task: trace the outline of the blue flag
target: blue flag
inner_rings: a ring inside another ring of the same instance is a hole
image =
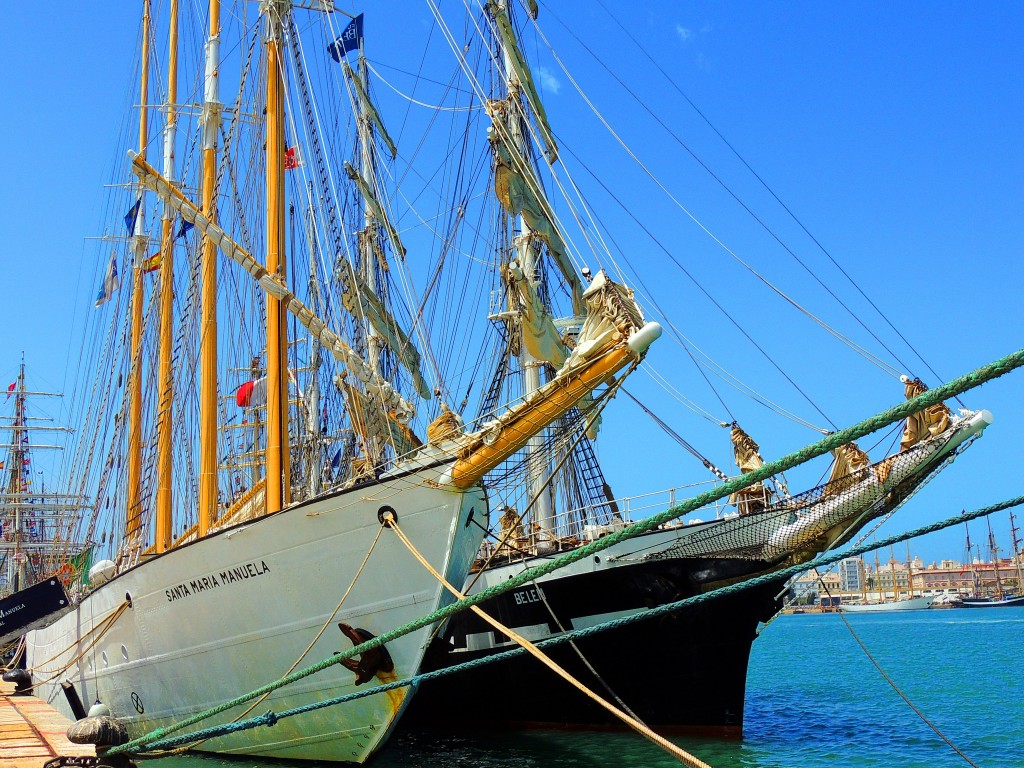
[[[128,231],[128,237],[133,237],[139,210],[141,205],[141,197],[140,197],[125,216],[124,219],[126,227]]]
[[[177,239],[184,237],[190,230],[194,228],[194,224],[182,218],[180,223],[180,227],[175,237]]]
[[[363,14],[358,14],[349,24],[338,38],[328,46],[328,50],[334,60],[340,63],[348,51],[361,49],[363,42]]]
[[[105,275],[104,280],[98,293],[95,305],[97,307],[109,300],[114,292],[120,287],[120,279],[118,273],[116,261],[116,254],[112,253],[110,259]]]

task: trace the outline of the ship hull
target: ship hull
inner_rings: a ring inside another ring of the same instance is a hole
[[[615,696],[644,722],[660,730],[737,737],[742,731],[747,662],[759,623],[768,620],[780,609],[785,579],[776,579],[760,586],[649,619],[546,648],[545,652],[591,689],[616,704]],[[650,608],[701,593],[710,578],[736,579],[762,572],[768,564],[745,560],[682,558],[646,562],[549,579],[511,591],[481,605],[484,611],[534,641],[640,613]],[[522,727],[604,728],[615,725],[608,712],[526,655],[423,682],[402,726],[451,726],[454,711],[459,725]],[[474,615],[458,614],[442,639],[433,642],[425,658],[423,671],[432,671],[493,655],[515,646]],[[479,702],[466,708],[465,701]]]
[[[1024,595],[1018,596],[1011,596],[1000,598],[963,598],[961,603],[962,607],[969,608],[1008,607],[1024,607]]]
[[[839,610],[845,613],[882,613],[930,609],[935,600],[932,596],[922,596],[885,603],[857,604],[840,605]]]
[[[480,528],[467,522],[471,514],[487,514],[483,491],[452,492],[422,485],[426,471],[355,488],[246,522],[150,559],[95,589],[68,615],[51,626],[28,634],[28,663],[41,696],[70,715],[59,685],[65,679],[74,683],[82,701],[100,700],[125,722],[133,738],[176,722],[278,679],[290,671],[320,662],[353,645],[337,626],[339,621],[378,635],[423,616],[451,599],[390,531],[381,529],[378,512],[384,504],[396,510],[400,527],[431,564],[456,583],[464,579],[480,542]],[[290,758],[362,762],[386,739],[414,691],[402,689],[279,720],[272,728],[262,727],[208,740],[198,747],[205,751]],[[291,709],[355,691],[355,674],[339,664],[271,693],[246,716]],[[387,644],[395,670],[377,674],[379,680],[409,676],[419,667],[430,630],[426,627]],[[195,727],[209,727],[243,716],[247,706],[238,706]],[[354,580],[352,589],[335,615],[335,609]],[[104,620],[116,616],[105,630]]]
[[[991,422],[990,414],[981,411],[959,420],[949,431],[857,473],[836,486],[819,488],[783,500],[758,514],[661,528],[616,544],[590,559],[580,560],[520,588],[480,604],[481,609],[535,643],[569,630],[595,626],[809,560],[817,553],[850,540],[868,521],[903,504],[928,477]],[[678,732],[739,735],[742,730],[747,663],[759,622],[766,622],[781,608],[782,578],[678,610],[669,616],[645,619],[549,649],[552,657],[602,696],[611,691],[648,725]],[[440,724],[458,710],[461,722],[483,725],[521,725],[607,727],[617,724],[610,715],[530,658],[497,661],[472,672],[445,675],[424,682],[404,721],[409,724]],[[435,672],[501,652],[514,646],[470,613],[455,615],[427,652],[422,672]],[[546,559],[536,557],[486,568],[465,587],[470,594],[501,583]],[[480,701],[480,706],[466,707],[465,701]]]

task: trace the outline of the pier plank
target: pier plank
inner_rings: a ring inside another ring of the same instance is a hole
[[[71,722],[45,702],[32,696],[14,696],[14,684],[0,682],[0,768],[42,768],[45,762],[56,756],[95,756],[95,749],[90,745],[72,744],[65,735]]]

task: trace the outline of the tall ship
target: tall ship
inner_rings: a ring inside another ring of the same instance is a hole
[[[55,402],[61,394],[35,390],[28,386],[24,361],[19,364],[16,379],[7,386],[0,418],[0,433],[7,437],[0,447],[0,475],[3,479],[0,494],[0,656],[21,661],[23,650],[18,643],[27,630],[52,622],[71,609],[69,592],[74,593],[89,566],[92,548],[89,543],[76,537],[77,524],[81,511],[87,508],[88,498],[56,492],[52,484],[47,489],[48,470],[57,463],[51,459],[62,451],[69,430],[47,415],[49,409],[37,406],[44,401]]]
[[[988,412],[964,410],[958,415],[942,404],[909,418],[891,451],[873,459],[855,444],[842,445],[819,485],[793,493],[785,476],[755,484],[693,518],[637,536],[481,604],[482,610],[533,643],[555,640],[569,632],[642,615],[648,609],[774,572],[850,541],[864,528],[888,518],[983,432],[993,419]],[[461,41],[468,61],[488,56],[488,77],[466,74],[482,98],[488,140],[500,280],[493,310],[495,360],[476,418],[486,420],[495,405],[537,390],[579,346],[575,313],[604,275],[567,264],[567,239],[554,215],[553,191],[565,192],[552,170],[560,156],[552,126],[521,38],[539,28],[537,5],[524,3],[527,19],[516,19],[517,3],[490,0],[475,10],[472,28],[482,40]],[[783,605],[784,576],[756,587],[662,617],[546,647],[553,660],[648,725],[672,731],[735,735],[742,731],[747,662],[760,623],[769,621]],[[487,478],[489,485],[508,489],[492,507],[492,529],[463,591],[470,595],[498,586],[520,573],[615,532],[646,516],[663,511],[697,491],[700,484],[620,498],[612,492],[594,446],[601,424],[599,410],[582,418],[557,422]],[[422,686],[403,724],[448,727],[454,710],[461,726],[558,727],[614,727],[618,721],[572,686],[555,683],[549,672],[525,655],[501,660],[517,643],[478,615],[463,611],[435,634],[421,670],[432,675]],[[763,466],[759,445],[734,419],[716,421],[728,431],[735,465],[742,474]],[[731,477],[659,418],[646,403],[637,405],[710,472],[712,485]],[[642,475],[646,454],[643,438],[628,431],[634,472]],[[898,377],[908,400],[927,389],[920,380],[903,374]],[[634,397],[626,388],[612,382],[593,401]],[[658,318],[686,346],[677,329],[679,310]],[[447,675],[435,674],[488,658],[492,663]],[[509,477],[520,477],[519,487],[508,487]],[[540,30],[533,37],[551,46]],[[928,608],[930,597],[913,604]],[[468,708],[464,701],[486,701]]]
[[[181,720],[334,655],[343,644],[402,627],[453,599],[414,558],[396,527],[447,581],[473,593],[681,501],[697,484],[661,494],[616,496],[597,439],[610,432],[634,448],[618,462],[643,476],[647,439],[659,428],[696,457],[714,485],[729,476],[656,415],[661,399],[680,394],[652,362],[667,348],[697,362],[680,326],[696,318],[675,294],[667,311],[643,282],[651,261],[673,252],[614,235],[633,226],[620,214],[599,217],[609,187],[583,180],[583,166],[564,140],[545,90],[556,86],[531,60],[544,41],[536,4],[490,1],[469,9],[422,9],[428,39],[418,49],[402,34],[415,26],[341,12],[328,3],[242,2],[193,19],[172,2],[159,20],[144,0],[131,138],[109,187],[111,216],[95,260],[100,290],[85,343],[93,369],[79,387],[81,455],[68,476],[94,500],[81,525],[108,535],[72,613],[27,637],[27,660],[39,693],[64,708],[60,682],[71,682],[83,701],[100,700],[136,734]],[[831,473],[793,494],[783,476],[745,488],[719,507],[625,542],[482,606],[529,641],[543,640],[805,561],[891,514],[986,429],[992,417],[984,411],[953,412],[942,404],[914,416],[875,459],[852,443],[837,450]],[[256,711],[294,709],[386,682],[492,655],[497,661],[469,675],[457,674],[194,743],[202,751],[361,763],[383,744],[400,720],[462,722],[604,725],[605,716],[530,661],[497,659],[510,640],[465,612],[387,643],[384,654],[333,666],[204,723],[225,726]],[[635,623],[551,650],[554,658],[583,681],[598,682],[652,727],[739,730],[747,661],[757,626],[780,606],[778,581],[659,620]],[[762,465],[760,446],[731,416],[710,417],[742,474]],[[656,660],[658,675],[623,662],[623,648]],[[204,51],[178,67],[179,38]],[[635,397],[640,404],[624,430],[613,422]],[[907,398],[925,387],[909,374],[902,381]],[[653,396],[636,373],[642,370],[663,389]],[[726,374],[702,357],[699,370]],[[744,387],[758,405],[775,405]],[[677,690],[702,691],[682,702]]]
[[[1022,585],[1021,542],[1019,538],[1015,515],[1011,511],[1009,515],[1010,533],[1012,545],[1011,574],[1009,578],[1014,587],[1004,582],[996,539],[991,526],[991,520],[986,519],[987,529],[988,549],[992,564],[992,580],[988,584],[983,580],[976,567],[976,545],[972,545],[969,530],[965,523],[966,535],[966,557],[971,574],[974,588],[970,594],[960,596],[957,605],[967,608],[1010,607],[1024,607],[1024,593]]]
[[[66,481],[90,492],[91,503],[76,532],[100,545],[71,612],[25,638],[26,663],[36,693],[74,718],[73,698],[105,704],[134,737],[175,723],[338,654],[338,649],[407,625],[453,599],[418,556],[450,583],[463,584],[482,544],[494,489],[484,478],[553,423],[588,407],[592,390],[635,369],[661,329],[645,320],[629,289],[603,275],[580,294],[578,343],[552,376],[526,397],[493,405],[486,422],[466,425],[452,409],[447,369],[466,371],[471,318],[450,302],[450,292],[416,282],[408,268],[418,256],[404,245],[388,197],[388,158],[396,153],[367,81],[362,20],[334,13],[330,4],[294,5],[288,0],[208,6],[205,16],[172,0],[160,17],[142,0],[132,130],[109,188],[111,217],[97,241],[97,293],[82,344],[86,366],[77,386],[78,449]],[[233,731],[191,745],[207,752],[361,763],[385,742],[416,691],[401,689],[282,719],[273,726]],[[229,725],[255,709],[287,712],[419,671],[433,628],[426,626],[209,719],[204,726]]]

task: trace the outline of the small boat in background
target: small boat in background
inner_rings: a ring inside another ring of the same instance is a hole
[[[935,600],[934,596],[920,596],[887,602],[856,604],[841,604],[838,609],[843,612],[856,613],[883,612],[921,610],[930,608]]]
[[[1006,594],[999,596],[988,596],[966,597],[962,599],[962,606],[974,608],[985,607],[995,607],[1024,606],[1024,595]]]

